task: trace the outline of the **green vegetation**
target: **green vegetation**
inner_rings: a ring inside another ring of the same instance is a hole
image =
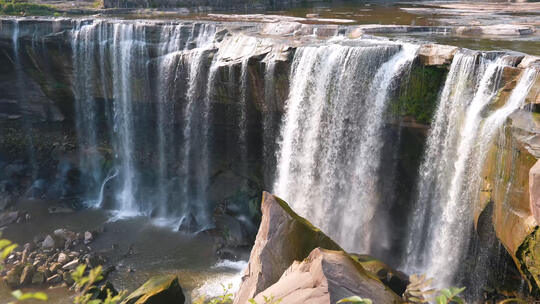
[[[24,293],[20,290],[16,290],[11,293],[14,299],[18,302],[32,299],[37,300],[46,301],[48,298],[46,294],[41,292],[31,293]],[[0,261],[4,261],[18,245],[13,243],[6,239],[0,239]],[[0,263],[0,270],[2,270],[4,266]],[[14,304],[15,302],[11,302],[7,304]],[[0,235],[1,237],[1,232]]]
[[[283,300],[281,299],[275,299],[275,297],[273,296],[268,297],[263,295],[264,303],[257,303],[254,299],[250,299],[248,300],[250,304],[278,304]]]
[[[119,304],[126,296],[128,291],[122,291],[118,293],[110,288],[105,284],[101,290],[96,287],[96,284],[104,280],[102,266],[95,267],[89,271],[87,276],[84,275],[86,269],[86,265],[80,265],[70,274],[75,282],[75,289],[79,291],[74,300],[74,304]]]
[[[104,8],[104,1],[102,0],[94,0],[92,7],[97,9],[102,8]]]
[[[55,15],[56,11],[52,6],[41,4],[26,2],[14,1],[10,1],[0,0],[0,14],[7,15],[20,15],[18,16],[33,15],[41,16],[48,15]]]
[[[432,117],[436,107],[440,88],[441,89],[447,70],[435,67],[429,67],[417,66],[412,69],[408,82],[402,85],[400,90],[398,99],[391,104],[390,109],[392,114],[400,116],[412,116],[418,123],[430,123]]]
[[[532,233],[528,235],[518,249],[516,253],[516,257],[520,264],[520,270],[526,279],[529,285],[529,289],[538,292],[538,287],[540,284],[540,242],[538,241],[540,238],[540,230],[537,226]]]
[[[432,295],[438,292],[437,290],[429,288],[434,279],[428,278],[424,275],[419,276],[417,275],[410,275],[410,283],[407,288],[402,297],[405,304],[426,304],[430,303],[434,300],[436,304],[465,304],[464,300],[458,295],[465,290],[465,287],[459,288],[452,287],[447,289],[443,289],[439,291],[439,295],[433,298]],[[373,304],[370,299],[353,296],[341,300],[336,303],[369,304]]]
[[[437,304],[462,304],[466,302],[458,295],[464,291],[466,287],[460,288],[452,287],[447,289],[437,290],[430,287],[433,281],[433,278],[428,278],[424,275],[419,276],[417,275],[411,275],[409,278],[410,282],[406,290],[403,295],[403,299],[405,303],[416,304],[423,304],[432,302],[434,299]],[[431,297],[438,292],[439,293],[435,298]]]
[[[74,289],[78,292],[74,299],[74,304],[118,304],[127,296],[127,291],[116,292],[110,285],[105,284],[100,290],[96,285],[104,280],[102,266],[99,266],[88,271],[88,275],[84,275],[86,271],[86,265],[80,265],[70,274],[75,282]],[[8,304],[14,304],[26,300],[36,300],[47,301],[48,297],[44,292],[24,293],[19,290],[14,290],[11,294],[16,301]],[[9,256],[18,245],[6,239],[0,239],[0,261],[2,261]],[[0,270],[3,270],[3,264],[0,264]]]
[[[227,286],[221,284],[223,290],[223,294],[213,299],[208,300],[204,297],[197,298],[193,303],[196,304],[231,304],[234,298],[234,294],[229,291],[232,289],[232,283]],[[251,304],[279,304],[282,299],[277,299],[273,296],[268,297],[263,295],[264,303],[257,303],[254,299],[250,299],[247,301]],[[94,303],[89,303],[92,304]]]
[[[372,304],[372,302],[370,299],[358,297],[359,296],[354,296],[339,300],[337,303],[345,303],[362,304]]]

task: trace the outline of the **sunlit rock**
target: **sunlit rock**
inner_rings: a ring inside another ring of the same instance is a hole
[[[282,200],[268,192],[264,192],[261,207],[263,216],[261,222],[255,243],[252,249],[248,266],[242,280],[241,286],[235,297],[234,303],[241,304],[245,303],[256,295],[277,282],[287,268],[295,261],[300,261],[307,257],[313,249],[319,247],[332,250],[342,250],[339,246],[322,232],[306,220],[298,215]]]
[[[264,298],[281,299],[282,303],[295,304],[326,304],[335,303],[341,299],[355,295],[369,299],[375,303],[401,303],[401,299],[387,287],[369,274],[355,261],[347,254],[342,251],[337,251],[315,248],[308,257],[300,261],[296,261],[284,272],[279,281],[254,297],[256,303],[264,303]]]

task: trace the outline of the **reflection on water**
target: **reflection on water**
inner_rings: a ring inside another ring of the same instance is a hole
[[[185,293],[197,296],[221,294],[222,290],[220,283],[238,285],[241,273],[247,262],[218,261],[215,255],[215,246],[212,239],[206,236],[193,236],[173,231],[168,227],[155,225],[156,220],[144,217],[133,218],[109,222],[110,216],[104,210],[90,209],[69,213],[49,214],[47,210],[52,204],[41,201],[26,201],[18,203],[19,209],[29,211],[33,218],[28,222],[9,226],[4,232],[4,236],[22,245],[31,240],[37,235],[43,235],[59,228],[80,232],[103,227],[104,231],[89,245],[92,249],[106,257],[108,264],[117,266],[117,270],[111,273],[109,278],[117,289],[125,289],[133,291],[150,277],[159,274],[177,274]],[[50,303],[71,303],[69,291],[65,287],[46,290],[50,297]],[[9,290],[3,285],[0,289],[0,304],[8,303]]]

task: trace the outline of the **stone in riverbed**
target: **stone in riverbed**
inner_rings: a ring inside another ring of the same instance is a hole
[[[20,285],[22,286],[30,284],[32,281],[33,276],[34,272],[34,268],[32,265],[29,265],[25,266],[22,272],[19,282]]]
[[[52,273],[56,272],[58,270],[62,267],[62,264],[58,263],[54,263],[50,265],[49,270]]]
[[[20,283],[20,279],[23,271],[24,269],[24,265],[20,264],[18,264],[6,274],[5,280],[8,285],[13,288],[18,287]]]
[[[58,255],[58,257],[57,262],[63,265],[63,264],[67,264],[65,263],[69,262],[69,258],[68,255],[62,252]]]
[[[355,261],[349,255],[342,251],[335,251],[315,248],[307,258],[302,261],[295,261],[284,273],[280,280],[262,292],[255,296],[254,300],[258,303],[264,303],[264,297],[279,299],[284,303],[291,304],[301,304],[305,303],[316,304],[326,304],[335,303],[341,299],[355,295],[370,299],[375,303],[401,303],[400,298],[378,280],[369,274]]]
[[[65,283],[69,285],[73,285],[75,282],[72,277],[71,272],[65,272],[62,274],[62,278]]]
[[[47,235],[43,241],[41,246],[43,250],[44,249],[49,249],[60,248],[64,246],[64,241],[56,238],[51,235]]]
[[[40,285],[44,283],[46,278],[45,273],[42,271],[36,271],[32,277],[32,279],[31,283],[34,285]]]
[[[59,228],[61,229],[57,229],[52,233],[56,236],[64,239],[65,240],[73,240],[77,239],[77,233],[70,231],[64,228]]]
[[[56,274],[50,277],[45,281],[49,284],[56,284],[62,282],[62,276],[60,274]]]
[[[121,304],[181,304],[185,303],[185,297],[176,275],[164,275],[162,276],[155,276],[150,279],[126,298]]]
[[[14,211],[10,212],[5,212],[1,214],[0,215],[0,227],[6,226],[10,224],[16,223],[18,220],[24,216],[23,212],[17,211]]]
[[[63,270],[72,270],[74,269],[80,264],[79,259],[76,259],[68,263],[63,266],[62,267]]]
[[[84,234],[84,243],[85,245],[88,244],[94,240],[94,236],[91,232],[87,231]]]
[[[343,250],[336,243],[308,221],[298,215],[281,199],[267,192],[263,192],[262,204],[261,208],[263,215],[255,243],[252,249],[248,266],[244,275],[238,292],[233,303],[240,304],[247,303],[249,299],[277,282],[287,268],[296,260],[306,259],[312,250],[318,247],[334,250]]]

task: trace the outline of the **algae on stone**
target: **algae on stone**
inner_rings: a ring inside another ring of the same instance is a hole
[[[156,276],[151,278],[145,283],[127,297],[121,304],[182,304],[185,302],[185,298],[176,275],[163,275],[161,276]]]

